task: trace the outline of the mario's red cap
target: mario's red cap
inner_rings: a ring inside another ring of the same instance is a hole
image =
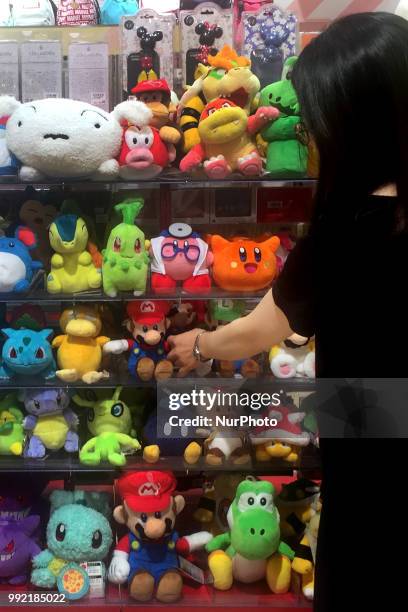
[[[129,302],[126,309],[129,317],[136,323],[144,325],[153,325],[162,321],[166,316],[170,307],[168,301],[158,300],[146,300],[139,302]]]
[[[144,512],[148,513],[166,510],[170,505],[172,495],[176,488],[176,479],[171,472],[151,471],[141,472],[130,473],[120,478],[117,484],[118,492],[131,511],[138,512]]]
[[[168,84],[165,79],[158,79],[156,80],[148,80],[142,81],[135,86],[135,87],[131,89],[131,93],[135,95],[140,95],[144,93],[149,93],[157,91],[163,93],[170,98],[171,92]]]

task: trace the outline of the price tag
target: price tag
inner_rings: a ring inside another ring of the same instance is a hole
[[[0,72],[1,76],[0,81],[0,95],[9,95],[13,96],[19,100],[19,51],[18,42],[12,41],[0,41]]]
[[[96,106],[106,111],[109,111],[109,53],[108,44],[104,43],[72,43],[69,47],[69,94],[71,98],[83,101]]]
[[[21,48],[22,93],[22,102],[28,102],[37,99],[62,97],[62,53],[60,41],[30,41],[22,43]]]

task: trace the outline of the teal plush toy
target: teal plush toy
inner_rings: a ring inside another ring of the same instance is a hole
[[[39,376],[46,380],[55,378],[56,365],[48,338],[52,333],[52,329],[45,329],[41,331],[35,331],[27,329],[14,330],[12,329],[2,329],[1,332],[7,337],[2,349],[2,364],[0,368],[0,380],[9,380],[17,374],[27,376]]]
[[[51,503],[53,509],[46,530],[48,548],[34,557],[31,581],[34,585],[48,589],[56,588],[70,600],[78,599],[84,596],[89,592],[90,582],[88,574],[80,564],[84,562],[102,561],[107,556],[113,540],[111,528],[107,519],[104,515],[93,507],[85,505],[93,502],[91,498],[86,496],[74,501],[70,492],[55,491],[50,497]],[[106,568],[102,562],[102,572],[104,577]],[[58,499],[53,499],[56,494]]]
[[[261,136],[267,143],[267,151],[266,170],[274,177],[305,177],[307,168],[307,147],[299,141],[297,136],[301,120],[298,100],[290,78],[291,69],[296,61],[297,57],[289,57],[285,63],[281,81],[276,82],[261,89],[259,106],[273,106],[281,112],[276,120],[270,122],[261,132]]]
[[[141,198],[134,200],[129,199],[115,206],[115,211],[120,212],[123,218],[123,222],[117,225],[112,229],[107,242],[107,247],[103,252],[103,261],[102,268],[104,292],[111,297],[116,297],[119,291],[133,291],[135,296],[145,293],[149,258],[146,249],[149,245],[145,242],[145,236],[141,229],[135,225],[135,220],[142,208],[145,201]]]
[[[94,437],[87,441],[80,451],[80,461],[87,465],[99,465],[101,461],[108,461],[113,465],[120,467],[126,464],[126,453],[135,452],[141,448],[140,444],[134,436],[135,432],[132,428],[132,418],[130,410],[126,403],[119,398],[123,387],[118,387],[114,392],[112,398],[94,401],[84,399],[77,395],[73,396],[73,401],[79,406],[88,408],[87,421],[89,431]]]

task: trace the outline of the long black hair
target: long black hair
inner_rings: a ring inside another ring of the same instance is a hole
[[[300,102],[302,120],[316,144],[320,157],[320,174],[317,192],[317,213],[330,202],[337,202],[345,208],[387,183],[396,183],[398,199],[407,222],[408,216],[408,21],[396,15],[380,12],[355,14],[340,19],[332,24],[303,50],[292,72],[292,81]]]

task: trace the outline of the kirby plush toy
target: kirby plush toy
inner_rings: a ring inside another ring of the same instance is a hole
[[[152,238],[150,247],[151,265],[151,286],[154,292],[164,294],[174,292],[179,282],[183,290],[193,294],[204,294],[210,292],[211,282],[209,270],[213,262],[213,254],[209,252],[207,243],[185,223],[174,223],[158,237]]]

